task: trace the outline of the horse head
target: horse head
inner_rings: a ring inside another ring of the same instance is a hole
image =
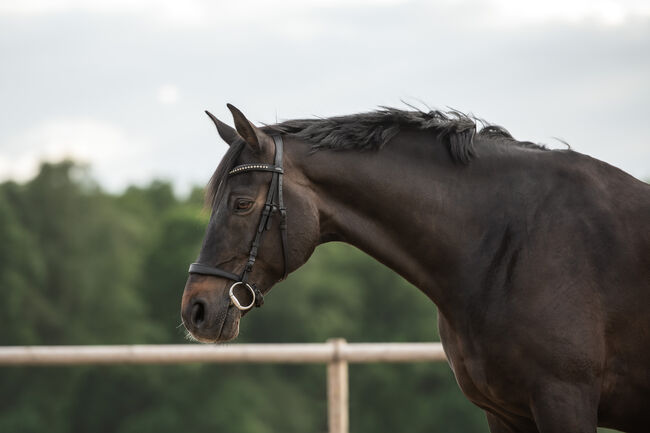
[[[228,104],[235,123],[235,130],[206,111],[214,123],[221,138],[230,146],[214,174],[207,189],[206,198],[211,206],[211,215],[197,262],[191,265],[189,277],[185,285],[181,309],[183,324],[192,336],[202,342],[228,341],[238,336],[240,319],[254,306],[261,306],[264,295],[278,282],[307,261],[319,240],[319,219],[314,195],[294,163],[291,152],[287,152],[282,137],[252,124],[236,107]]]

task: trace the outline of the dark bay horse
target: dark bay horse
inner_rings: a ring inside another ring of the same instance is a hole
[[[474,120],[460,113],[405,111],[387,108],[367,114],[293,121],[257,128],[239,110],[229,105],[235,124],[235,130],[212,116],[220,135],[230,146],[207,188],[213,211],[197,263],[193,265],[182,299],[182,319],[190,334],[204,342],[226,341],[237,336],[241,317],[280,279],[306,262],[318,244],[330,241],[349,242],[389,266],[425,293],[438,306],[440,333],[448,358],[463,393],[486,411],[491,432],[595,432],[597,424],[631,432],[650,432],[650,186],[607,164],[571,150],[548,150],[532,143],[515,141],[503,128],[486,125],[479,131]]]

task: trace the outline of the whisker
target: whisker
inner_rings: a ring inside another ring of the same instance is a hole
[[[199,341],[194,337],[192,335],[189,331],[186,331],[185,335],[185,339],[192,342],[199,343]]]

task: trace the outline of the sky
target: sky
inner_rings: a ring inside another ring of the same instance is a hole
[[[0,0],[0,179],[28,180],[35,174],[41,161],[57,161],[70,157],[89,164],[93,175],[108,190],[118,192],[130,184],[146,184],[155,178],[170,180],[180,194],[206,183],[226,149],[203,111],[207,109],[226,122],[233,124],[225,103],[233,103],[256,123],[272,123],[290,118],[338,115],[372,110],[383,105],[407,108],[402,101],[424,108],[457,109],[506,127],[516,138],[563,147],[556,137],[569,142],[574,149],[612,164],[641,179],[650,179],[650,2],[646,0],[439,0],[288,0],[271,2],[262,0],[214,1],[188,0]]]

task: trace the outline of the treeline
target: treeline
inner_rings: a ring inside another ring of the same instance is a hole
[[[24,185],[11,182],[0,184],[0,345],[71,344],[188,343],[180,321],[180,302],[188,265],[198,253],[208,216],[202,207],[202,191],[198,188],[186,199],[177,199],[169,183],[156,181],[145,187],[131,187],[119,195],[105,194],[80,166],[67,162],[43,165],[37,177]],[[154,432],[158,433],[196,431],[251,433],[326,431],[325,367],[318,365],[221,365],[0,368],[0,432]],[[320,247],[308,264],[271,292],[264,307],[245,317],[238,342],[322,342],[331,337],[343,337],[352,342],[415,341],[438,340],[435,307],[423,294],[377,262],[347,245],[335,244]],[[356,433],[407,432],[487,432],[483,414],[463,398],[446,364],[351,365],[350,375],[351,431]]]

